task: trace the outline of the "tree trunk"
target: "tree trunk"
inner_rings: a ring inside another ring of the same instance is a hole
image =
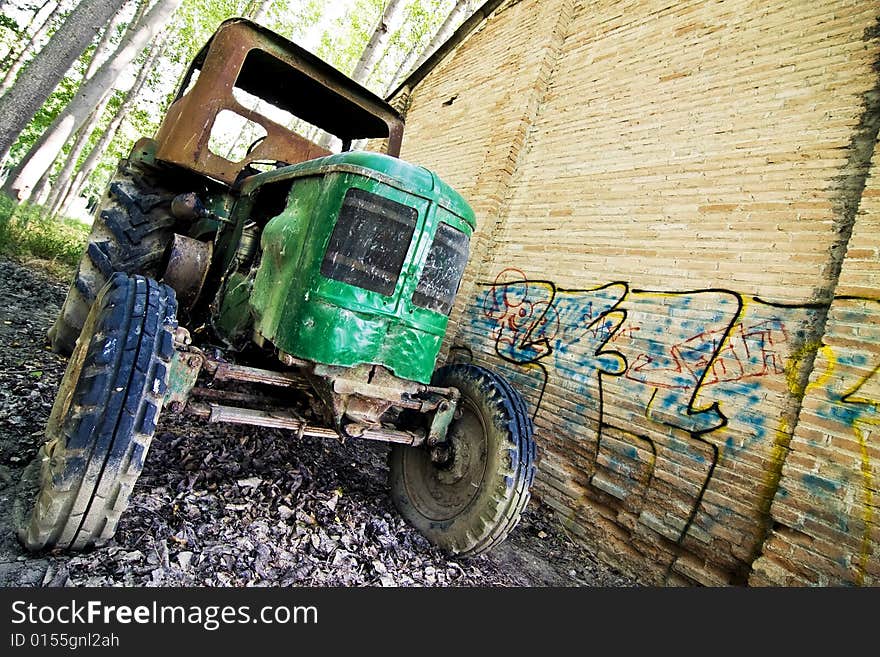
[[[472,4],[470,0],[459,0],[438,30],[434,37],[425,49],[413,67],[413,70],[423,63],[447,40],[466,17],[466,13],[470,10]]]
[[[407,56],[400,65],[384,90],[384,95],[391,91],[409,72],[425,61],[430,54],[451,35],[452,31],[460,24],[471,8],[472,0],[458,0],[437,30],[428,45],[423,48],[412,48]],[[364,149],[369,139],[356,140],[352,145],[353,150]],[[419,63],[414,65],[414,61]]]
[[[95,125],[100,119],[111,97],[112,89],[108,89],[97,106],[91,113],[81,129],[77,132],[66,158],[63,166],[49,192],[49,181],[51,173],[62,154],[60,153],[54,162],[47,169],[35,187],[32,196],[36,203],[51,206],[56,203],[61,192],[69,188],[73,172],[80,157],[87,144]],[[111,20],[105,29],[92,57],[84,78],[89,80],[113,51],[111,40],[114,32],[124,19],[121,10]],[[126,36],[138,27],[148,4],[147,0],[135,0],[137,4],[136,10],[120,42],[125,43]],[[19,171],[17,168],[12,175],[18,175]]]
[[[107,58],[111,56],[115,49],[111,41],[116,28],[121,24],[124,19],[124,14],[120,9],[109,22],[103,32],[100,40],[95,49],[83,79],[88,79],[94,76],[101,64],[105,62]],[[137,3],[137,8],[134,15],[127,28],[126,35],[139,24],[147,4],[147,0],[135,0]],[[129,0],[124,0],[123,8],[128,4]],[[126,40],[124,35],[121,44]]]
[[[77,186],[81,178],[78,171],[74,173],[77,162],[88,143],[91,132],[91,119],[81,130],[64,166],[52,188],[52,192],[46,203],[48,217],[53,217],[61,213],[61,209],[69,203],[68,198],[70,194]],[[106,109],[103,103],[93,116]],[[99,143],[103,142],[107,134],[106,130],[99,139]],[[86,161],[80,169],[80,171],[84,170]],[[112,119],[108,130],[112,128]],[[91,150],[86,159],[91,155]]]
[[[51,176],[51,168],[46,171],[37,183],[31,198],[34,203],[41,205],[45,204],[48,197],[51,186],[49,181]]]
[[[273,0],[256,0],[250,3],[245,12],[244,16],[249,18],[259,24],[263,24],[264,19],[265,19],[272,4]]]
[[[53,10],[31,36],[20,53],[16,56],[15,60],[10,66],[0,84],[0,93],[4,92],[13,85],[17,77],[18,73],[27,61],[29,57],[40,41],[53,24],[55,19],[62,9],[61,2],[58,2]]]
[[[452,33],[461,23],[465,19],[471,8],[472,0],[458,0],[440,26],[428,45],[422,50],[413,49],[401,64],[390,81],[385,91],[386,94],[396,87],[409,73],[417,68],[443,43],[447,40]]]
[[[79,195],[84,184],[98,164],[101,157],[114,138],[120,127],[123,119],[131,108],[145,84],[153,66],[164,50],[165,39],[160,37],[153,44],[134,82],[99,140],[90,151],[76,175],[67,181],[64,188],[59,188],[59,195],[52,201],[50,215],[63,213],[69,205],[73,198]]]
[[[37,184],[34,192],[32,195],[32,202],[41,205],[45,203],[50,188],[49,181],[51,171],[47,171],[40,179]]]
[[[391,35],[388,27],[402,6],[402,0],[388,0],[381,17],[363,52],[350,76],[354,81],[363,84],[373,70],[384,50],[386,44]],[[316,143],[323,148],[330,149],[334,141],[333,135],[323,132]]]
[[[108,90],[86,121],[84,126],[77,132],[56,182],[65,182],[69,177],[91,134],[95,123],[99,120],[104,109],[110,97],[110,90]],[[116,29],[125,18],[121,10],[109,22],[105,28],[98,43],[95,48],[84,76],[84,80],[91,78],[98,69],[100,64],[112,53],[113,47],[111,40]],[[31,198],[36,203],[42,205],[55,200],[57,184],[50,185],[51,174],[63,153],[59,153],[55,160],[46,170],[35,186]],[[139,0],[139,7],[127,29],[132,30],[142,16],[145,6],[145,2]],[[18,174],[17,170],[14,175]]]
[[[100,119],[112,95],[111,89],[107,93],[90,115],[81,129],[77,132],[76,137],[65,158],[64,164],[55,181],[51,186],[51,192],[43,199],[48,183],[49,174],[54,166],[49,168],[35,188],[32,196],[37,203],[44,204],[50,207],[56,203],[59,197],[70,185],[76,165],[86,146],[96,125]]]
[[[142,23],[133,33],[129,33],[113,57],[102,65],[92,78],[84,82],[68,105],[44,133],[23,159],[24,164],[17,176],[10,175],[6,187],[14,198],[25,200],[30,196],[33,186],[55,159],[67,141],[82,125],[103,96],[113,85],[121,72],[129,65],[168,20],[182,0],[158,0],[144,17]]]
[[[363,84],[373,70],[384,50],[386,44],[391,35],[388,27],[402,6],[402,0],[388,0],[383,13],[355,68],[350,77],[355,81]]]
[[[123,4],[123,0],[81,0],[50,40],[22,70],[19,78],[26,83],[13,85],[0,99],[0,157],[4,157],[20,134],[49,96],[75,60],[79,57],[97,33]]]

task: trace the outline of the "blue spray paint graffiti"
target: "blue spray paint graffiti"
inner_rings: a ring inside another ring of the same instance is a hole
[[[546,420],[586,445],[591,460],[590,484],[621,501],[641,522],[670,539],[680,543],[691,529],[719,461],[759,444],[765,450],[777,428],[766,410],[785,391],[797,344],[803,344],[806,326],[814,320],[820,306],[776,304],[721,288],[672,292],[631,289],[626,282],[614,282],[591,289],[561,289],[551,281],[530,279],[518,270],[507,269],[484,286],[468,322],[471,343],[489,343],[495,354],[509,364],[509,371],[529,389],[533,414],[538,415],[549,382],[576,393],[577,414],[558,412]],[[723,515],[727,510],[714,507],[712,515]],[[837,420],[851,422],[851,414]]]

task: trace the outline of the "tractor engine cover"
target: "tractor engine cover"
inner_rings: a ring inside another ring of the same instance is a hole
[[[357,151],[337,154],[254,176],[243,185],[243,195],[255,194],[262,186],[288,181],[291,187],[284,210],[268,222],[261,235],[262,253],[250,300],[256,340],[270,342],[285,355],[330,365],[351,366],[367,363],[383,365],[399,377],[429,383],[468,256],[470,239],[476,225],[473,211],[463,198],[431,171],[379,153]]]

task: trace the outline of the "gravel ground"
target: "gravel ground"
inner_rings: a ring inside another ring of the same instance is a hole
[[[20,547],[14,535],[12,512],[21,473],[43,440],[43,431],[66,360],[45,348],[45,335],[63,301],[67,285],[52,278],[37,266],[0,258],[0,586],[464,586],[468,587],[635,586],[635,582],[601,563],[567,537],[549,510],[533,499],[522,520],[506,542],[489,553],[472,558],[451,558],[431,545],[396,514],[387,489],[386,445],[364,441],[339,442],[306,438],[297,441],[289,432],[228,425],[210,425],[166,413],[162,418],[142,474],[114,539],[106,547],[79,554],[29,554]]]

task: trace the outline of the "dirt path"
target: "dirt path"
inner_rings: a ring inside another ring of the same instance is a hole
[[[592,555],[574,545],[560,530],[549,511],[534,501],[509,539],[489,554],[453,560],[432,546],[398,517],[388,494],[385,444],[351,441],[345,444],[306,438],[296,442],[288,432],[245,427],[208,425],[167,414],[161,421],[146,464],[115,538],[105,547],[82,554],[29,554],[22,550],[14,536],[13,509],[21,471],[36,453],[66,360],[45,348],[45,335],[63,300],[67,287],[37,269],[0,258],[0,586],[100,586],[107,585],[146,586],[632,586],[636,583],[599,563]]]

